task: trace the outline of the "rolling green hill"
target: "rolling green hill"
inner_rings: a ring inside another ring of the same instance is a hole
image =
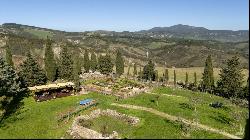
[[[4,53],[4,44],[8,40],[4,37],[8,37],[14,55],[20,58],[23,57],[30,45],[33,52],[38,58],[42,59],[43,55],[45,39],[48,36],[54,40],[53,47],[56,48],[63,44],[67,44],[72,49],[78,49],[82,54],[86,48],[99,53],[97,54],[111,52],[113,58],[116,50],[120,48],[125,58],[126,64],[127,65],[129,60],[135,62],[142,66],[147,62],[148,58],[145,56],[148,51],[150,59],[153,59],[157,66],[162,66],[166,63],[166,67],[203,67],[206,57],[211,53],[213,60],[214,67],[219,67],[223,66],[225,61],[235,55],[239,56],[241,62],[244,68],[248,68],[249,60],[249,41],[233,42],[222,42],[214,40],[198,40],[174,38],[157,38],[141,35],[131,32],[112,32],[106,31],[84,32],[68,32],[49,29],[17,24],[3,24],[0,28],[0,53]]]

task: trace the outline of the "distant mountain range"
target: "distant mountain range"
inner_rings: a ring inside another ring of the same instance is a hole
[[[177,25],[176,25],[168,27],[157,27],[151,28],[153,29],[139,31],[138,33],[146,34],[153,37],[162,37],[181,38],[187,39],[206,40],[216,40],[226,42],[234,42],[245,41],[249,39],[249,31],[247,30],[231,31],[233,30],[210,30],[203,27],[197,27],[186,25],[179,24]]]

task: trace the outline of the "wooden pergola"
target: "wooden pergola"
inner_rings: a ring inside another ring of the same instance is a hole
[[[54,84],[42,85],[38,86],[28,87],[29,90],[35,92],[41,91],[44,90],[55,89],[67,87],[73,87],[75,84],[72,82],[66,82],[64,83],[58,83]]]
[[[72,82],[66,82],[64,83],[59,83],[43,85],[38,86],[28,87],[28,88],[32,93],[32,94],[35,99],[35,100],[40,101],[49,100],[53,98],[58,98],[62,97],[69,96],[71,95],[71,91],[75,90],[74,89],[74,85],[76,85]]]

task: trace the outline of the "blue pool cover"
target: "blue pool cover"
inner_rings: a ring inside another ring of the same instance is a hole
[[[80,105],[85,105],[85,104],[90,102],[94,99],[84,99],[86,100],[81,100],[80,103]]]

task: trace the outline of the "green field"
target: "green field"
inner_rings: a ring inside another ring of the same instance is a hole
[[[189,77],[189,81],[192,82],[194,81],[194,72],[196,72],[198,81],[201,80],[204,69],[203,67],[191,67],[189,68],[167,68],[169,71],[169,79],[170,81],[174,81],[174,70],[176,70],[176,73],[177,81],[185,81],[186,72],[188,73]],[[216,82],[219,78],[220,69],[218,68],[214,68],[214,76]],[[158,73],[161,78],[164,72],[165,72],[164,67],[156,67],[156,70],[158,70]],[[245,76],[244,77],[245,82],[247,79],[249,74],[249,70],[245,69],[244,68],[242,72]],[[131,67],[130,70],[130,74],[132,77],[133,73],[133,67]],[[128,68],[129,67],[125,67],[125,72],[123,73],[127,74]],[[137,69],[138,73],[139,71],[139,66]]]
[[[31,29],[25,29],[25,31],[30,33],[42,39],[46,39],[48,37],[46,36],[51,37],[53,36],[53,33],[48,31],[39,30]]]
[[[66,132],[72,124],[73,116],[69,121],[57,122],[58,114],[78,107],[79,101],[86,98],[95,98],[99,103],[96,107],[92,107],[80,113],[83,114],[87,114],[92,110],[98,108],[105,109],[109,108],[128,115],[139,117],[141,121],[138,126],[126,126],[124,123],[112,118],[98,118],[92,128],[98,131],[106,123],[109,127],[110,131],[115,129],[122,138],[228,138],[222,135],[194,128],[190,128],[186,130],[181,129],[182,124],[179,122],[173,122],[161,117],[148,112],[138,110],[128,109],[110,105],[115,102],[121,104],[125,103],[127,104],[138,105],[153,108],[171,115],[179,116],[191,120],[195,118],[193,107],[197,107],[199,122],[214,128],[222,130],[235,135],[240,131],[240,124],[243,129],[245,126],[245,121],[248,116],[248,109],[239,107],[231,104],[229,101],[223,98],[203,93],[195,93],[183,90],[175,90],[168,88],[158,88],[152,91],[160,95],[158,107],[154,101],[157,95],[145,94],[119,101],[115,101],[115,97],[102,95],[97,93],[90,93],[86,95],[72,96],[41,102],[35,102],[33,98],[31,97],[25,99],[23,108],[1,124],[0,131],[0,138],[57,138],[66,137]],[[216,109],[208,106],[209,103],[215,101],[221,101],[225,106],[224,108]],[[195,105],[190,101],[194,98],[197,98],[201,100]],[[162,94],[171,94],[181,96],[181,97],[166,97]],[[244,133],[237,135],[242,137]],[[233,117],[238,117],[237,119]]]

